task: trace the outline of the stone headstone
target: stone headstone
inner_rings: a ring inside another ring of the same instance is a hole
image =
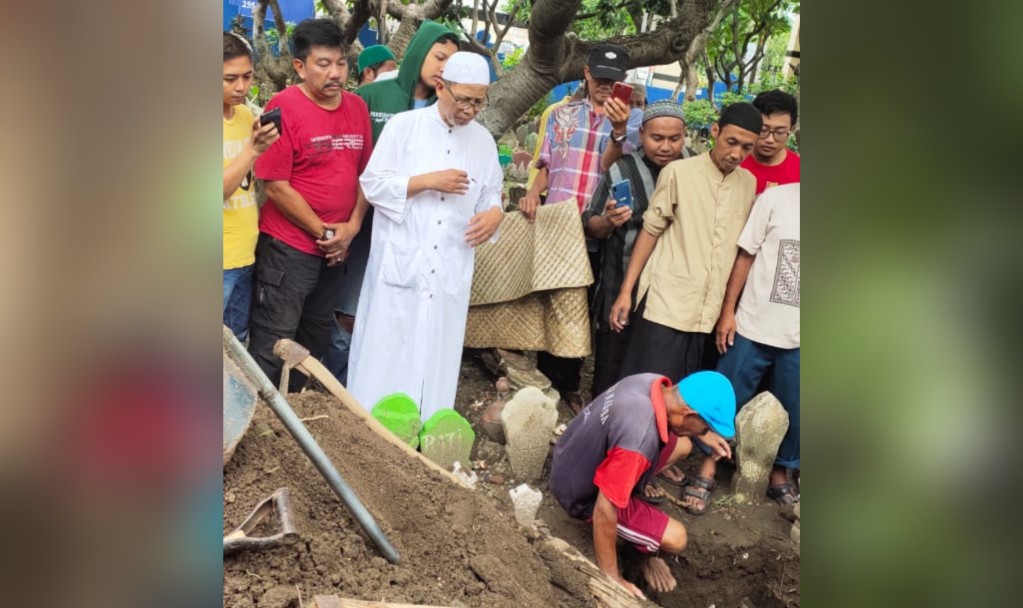
[[[419,444],[419,433],[423,427],[418,406],[412,398],[403,393],[395,393],[381,398],[374,406],[371,411],[371,415],[385,427],[406,443],[415,449]]]
[[[778,400],[768,391],[759,394],[741,408],[736,417],[736,463],[737,467],[733,489],[737,502],[747,504],[759,501],[766,493],[773,464],[776,458],[779,446],[788,428],[788,415]]]
[[[522,484],[508,492],[513,503],[515,519],[519,524],[528,529],[535,529],[535,525],[536,515],[542,500],[542,493],[538,490],[531,488],[526,484]]]
[[[537,142],[539,135],[535,132],[531,132],[526,138],[525,145],[526,149],[530,151],[535,150]]]
[[[422,454],[442,467],[449,470],[456,461],[464,465],[470,462],[470,454],[475,439],[475,435],[469,422],[452,409],[443,409],[438,411],[424,423],[419,437],[420,447]]]
[[[522,481],[531,482],[539,479],[550,448],[550,439],[558,417],[556,403],[536,387],[526,387],[516,393],[500,412],[506,440],[506,451],[508,455],[510,468],[514,475]]]

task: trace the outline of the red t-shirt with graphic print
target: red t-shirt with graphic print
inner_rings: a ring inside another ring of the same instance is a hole
[[[282,113],[282,131],[280,139],[258,158],[255,165],[255,176],[265,181],[286,181],[300,194],[324,223],[339,223],[348,221],[355,206],[359,184],[358,177],[364,169],[372,152],[371,128],[367,106],[361,97],[343,91],[340,105],[334,110],[323,109],[308,98],[298,86],[291,86],[269,100],[264,112],[279,107]],[[313,236],[287,219],[270,199],[261,209],[259,227],[261,231],[305,253],[322,256]]]

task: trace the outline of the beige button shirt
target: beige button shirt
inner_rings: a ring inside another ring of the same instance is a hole
[[[659,239],[640,277],[636,305],[646,296],[645,319],[680,331],[710,333],[717,322],[727,282],[737,251],[737,241],[747,219],[755,197],[756,180],[752,173],[739,167],[725,177],[715,165],[707,152],[698,156],[672,162],[663,169],[643,219],[643,229]]]

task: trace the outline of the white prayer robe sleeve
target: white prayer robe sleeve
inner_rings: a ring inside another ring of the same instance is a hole
[[[381,213],[397,224],[402,224],[409,209],[408,186],[411,176],[398,173],[395,169],[407,167],[408,163],[402,162],[400,152],[404,147],[407,130],[400,127],[404,121],[397,116],[391,119],[384,128],[367,165],[359,180],[366,198],[375,209],[377,213]]]
[[[484,175],[481,182],[482,187],[480,196],[474,209],[475,213],[485,212],[492,208],[496,207],[503,210],[502,196],[503,192],[503,172],[495,152],[492,156],[491,162],[487,163]],[[500,233],[500,227],[488,241],[492,243],[496,242]]]

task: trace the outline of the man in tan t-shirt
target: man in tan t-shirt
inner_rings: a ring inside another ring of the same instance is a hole
[[[710,129],[715,145],[705,154],[672,162],[663,169],[643,219],[643,230],[637,235],[630,264],[609,318],[612,329],[619,332],[629,322],[635,323],[621,371],[622,377],[638,373],[657,373],[672,377],[684,377],[700,369],[705,346],[718,319],[727,281],[737,250],[737,241],[753,203],[756,183],[754,176],[739,165],[752,151],[762,125],[761,113],[750,103],[735,103],[723,109],[719,119]]]

